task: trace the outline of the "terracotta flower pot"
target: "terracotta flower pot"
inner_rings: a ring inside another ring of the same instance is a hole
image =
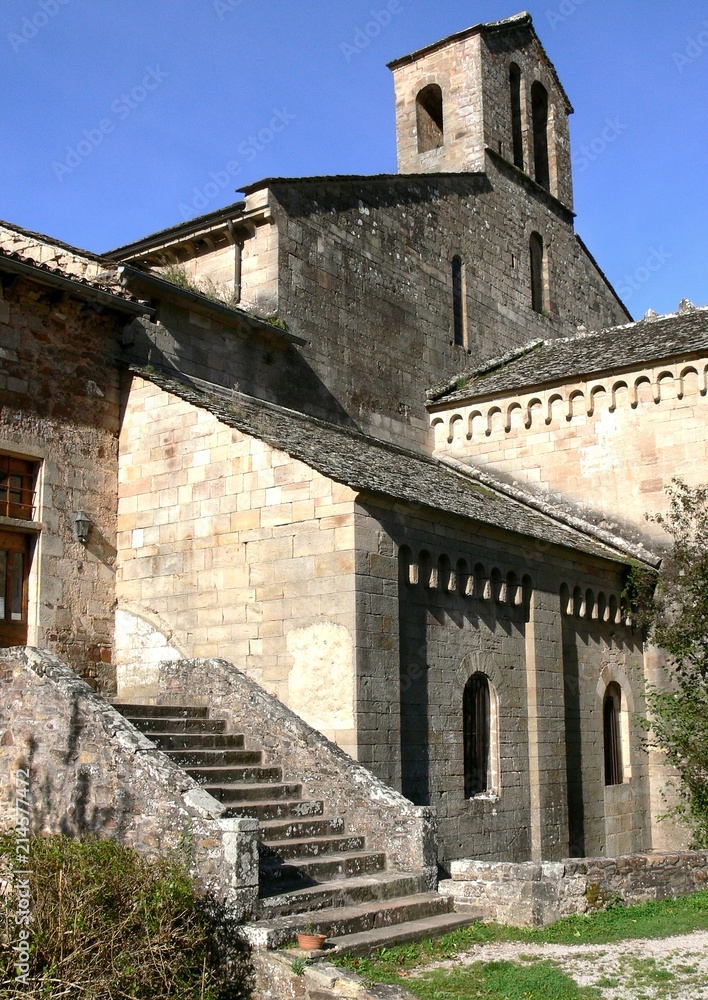
[[[320,933],[302,932],[298,932],[297,935],[298,946],[303,950],[319,950],[323,949],[326,939],[326,935]]]

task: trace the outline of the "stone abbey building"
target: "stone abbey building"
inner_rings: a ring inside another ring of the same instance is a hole
[[[214,657],[227,661],[415,805],[435,808],[440,859],[545,860],[646,850],[667,843],[659,795],[664,778],[658,763],[640,750],[635,714],[643,712],[643,679],[654,675],[659,658],[623,611],[621,595],[631,565],[657,568],[662,540],[643,515],[665,508],[664,487],[675,474],[694,484],[706,481],[708,310],[683,302],[676,314],[633,320],[575,229],[568,120],[573,107],[525,13],[461,32],[393,62],[399,171],[395,175],[268,178],[243,189],[244,200],[99,256],[6,223],[0,225],[0,545],[2,644],[48,648],[106,696],[137,703],[156,700],[161,662]]]

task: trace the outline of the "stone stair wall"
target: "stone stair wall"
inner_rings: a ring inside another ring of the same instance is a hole
[[[88,836],[111,837],[145,854],[164,855],[173,852],[181,854],[200,887],[215,891],[246,918],[254,911],[258,893],[258,821],[250,818],[224,818],[225,806],[219,803],[58,658],[46,651],[29,648],[0,650],[0,828],[9,829],[15,827],[14,776],[19,767],[30,771],[31,833],[59,833],[78,838]]]
[[[159,665],[156,704],[186,704],[209,707],[210,718],[224,718],[228,730],[245,734],[246,744],[261,747],[267,758],[278,761],[285,775],[302,783],[309,799],[325,800],[329,813],[344,819],[343,835],[365,836],[368,851],[386,854],[388,870],[402,872],[426,872],[431,890],[436,886],[437,871],[434,811],[428,807],[419,807],[385,784],[230,663],[217,659],[191,659],[164,662]]]
[[[688,851],[639,853],[615,858],[588,858],[540,863],[485,862],[474,860],[456,860],[450,864],[451,878],[440,882],[437,891],[454,899],[458,907],[476,907],[483,919],[516,926],[546,926],[566,916],[591,912],[610,903],[636,904],[685,895],[708,888],[708,851]]]

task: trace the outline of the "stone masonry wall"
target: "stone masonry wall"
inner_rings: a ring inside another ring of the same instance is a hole
[[[185,703],[209,706],[210,717],[226,719],[230,730],[244,734],[248,745],[258,746],[273,763],[283,767],[284,781],[303,782],[306,797],[323,800],[328,810],[344,819],[346,831],[366,836],[367,850],[385,852],[389,870],[408,871],[426,871],[433,885],[436,874],[434,821],[429,809],[417,807],[379,779],[231,664],[215,659],[192,659],[164,663],[160,666],[155,700],[159,703]],[[257,927],[249,931],[249,938],[254,945],[263,944]]]
[[[514,62],[521,70],[521,109],[525,172],[533,177],[533,131],[531,119],[531,88],[534,81],[542,83],[549,96],[550,131],[556,142],[549,143],[552,193],[572,210],[572,187],[567,103],[538,41],[526,26],[502,32],[480,33],[435,49],[415,60],[393,67],[396,98],[396,125],[399,172],[407,173],[481,171],[485,169],[485,147],[489,147],[513,164],[513,149],[510,86],[510,65]],[[419,154],[418,148],[416,97],[421,89],[436,83],[443,92],[444,143],[438,147]]]
[[[334,395],[351,420],[383,438],[430,450],[430,433],[424,409],[425,390],[491,357],[532,340],[574,333],[579,324],[594,330],[626,321],[626,315],[573,234],[569,214],[502,160],[488,157],[486,175],[442,175],[272,185],[270,196],[280,235],[280,279],[279,310],[291,331],[309,341],[301,353],[323,384],[323,394]],[[551,307],[548,317],[532,310],[529,241],[532,231],[541,232],[547,249]],[[464,260],[466,277],[467,344],[454,345],[451,260],[457,254]]]
[[[703,482],[708,430],[706,394],[708,358],[671,360],[655,367],[609,373],[591,380],[568,383],[441,408],[431,416],[438,452],[491,468],[538,490],[562,495],[618,524],[642,533],[657,543],[665,543],[668,538],[660,526],[645,522],[645,513],[665,512],[669,503],[663,487],[676,475],[692,486]]]
[[[649,808],[650,794],[647,758],[641,747],[642,733],[635,720],[645,709],[643,694],[644,663],[642,635],[625,624],[593,617],[593,604],[588,600],[585,614],[563,614],[563,652],[570,853],[577,857],[601,855],[611,856],[650,849],[652,845],[652,825]],[[618,684],[623,695],[619,721],[621,748],[621,782],[614,785],[604,785],[603,703],[606,690],[611,683]]]
[[[118,666],[118,691],[122,698],[151,696],[156,682],[154,649],[160,646],[155,630],[182,656],[219,656],[230,660],[355,757],[357,752],[354,692],[354,494],[266,444],[219,423],[215,417],[136,377],[127,391],[120,445],[117,599],[121,612],[147,623],[145,657],[126,649]]]
[[[113,708],[51,653],[30,649],[3,650],[0,661],[0,826],[6,829],[15,826],[14,773],[18,767],[28,771],[31,799],[30,834],[59,833],[75,838],[110,837],[148,855],[176,854],[185,860],[201,886],[229,900],[243,913],[250,913],[258,892],[258,822],[246,819],[220,819],[225,808],[175,765]]]
[[[29,643],[53,649],[94,685],[109,690],[115,683],[112,664],[113,608],[115,593],[115,534],[119,405],[118,379],[115,362],[121,320],[88,303],[82,303],[39,285],[17,279],[6,282],[0,292],[0,451],[37,462],[38,472],[35,517],[36,540],[32,563],[29,594]],[[74,533],[73,514],[85,510],[93,524],[88,544],[79,543]],[[7,523],[16,529],[26,527],[21,522]]]
[[[510,33],[488,33],[482,37],[483,96],[485,144],[513,164],[513,148],[510,89],[510,66],[513,61],[521,71],[521,112],[524,173],[534,177],[532,105],[531,90],[534,82],[540,82],[548,93],[549,107],[548,151],[551,193],[568,208],[573,209],[573,194],[568,109],[565,97],[539,43],[526,28]]]
[[[484,136],[482,90],[481,43],[479,35],[474,35],[462,41],[433,51],[412,62],[406,62],[393,69],[396,104],[396,129],[398,168],[401,173],[480,171],[484,169]],[[416,99],[419,92],[431,84],[440,86],[443,96],[444,143],[440,146],[419,154]]]
[[[457,905],[475,907],[483,918],[517,926],[544,926],[566,916],[591,912],[609,903],[634,904],[686,895],[708,887],[708,851],[677,851],[673,852],[628,855],[609,858],[589,858],[542,864],[511,864],[461,860],[451,863],[451,878],[438,883],[439,892],[453,896]]]
[[[646,765],[637,748],[631,712],[641,710],[642,644],[627,626],[613,622],[590,623],[568,616],[560,591],[567,580],[572,590],[591,579],[616,609],[622,583],[620,572],[578,555],[574,558],[546,546],[517,547],[512,536],[481,530],[470,536],[469,526],[443,515],[432,521],[426,510],[368,502],[357,510],[357,677],[360,760],[414,801],[436,808],[444,860],[462,856],[515,860],[564,858],[569,853],[569,812],[579,813],[574,797],[581,782],[586,800],[588,848],[598,853],[649,847],[651,839]],[[496,702],[496,771],[490,794],[466,798],[464,792],[462,705],[465,683],[476,670],[489,676]],[[602,698],[610,680],[620,682],[626,701],[622,722],[628,739],[622,785],[605,789],[602,768]]]

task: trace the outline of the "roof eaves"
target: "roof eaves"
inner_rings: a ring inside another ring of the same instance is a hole
[[[106,252],[104,256],[111,260],[124,260],[140,253],[161,245],[167,241],[177,239],[181,236],[187,236],[195,230],[217,224],[222,221],[226,221],[233,216],[242,212],[246,203],[242,200],[232,204],[167,228],[157,231],[131,243],[120,246]]]
[[[127,264],[120,264],[117,269],[123,287],[133,287],[153,298],[161,297],[174,300],[197,307],[201,312],[214,316],[225,325],[233,326],[245,324],[251,328],[267,334],[277,340],[291,344],[302,346],[306,344],[306,340],[250,313],[238,307],[224,304],[199,293],[181,287],[150,272],[144,271]]]
[[[452,468],[434,458],[420,455],[379,440],[276,405],[236,393],[228,393],[261,410],[287,417],[314,430],[319,427],[342,437],[428,467],[450,477],[452,481],[464,481],[465,488],[477,493],[487,494],[525,509],[543,524],[555,525],[560,534],[554,540],[552,533],[537,531],[537,537],[550,537],[549,544],[561,548],[580,549],[594,556],[625,564],[634,560],[642,561],[620,539],[601,539],[595,530],[571,524],[551,511],[528,502],[528,495],[519,490],[517,496],[490,477],[484,482],[484,474],[466,468]],[[185,383],[174,372],[164,373],[148,370],[140,365],[129,363],[126,367],[133,373],[211,413],[225,423],[260,438],[273,447],[286,453],[362,494],[376,494],[394,499],[410,500],[432,510],[455,514],[469,520],[488,524],[490,528],[506,531],[524,537],[534,537],[533,533],[479,517],[442,504],[438,507],[419,496],[413,501],[402,486],[398,491],[363,483],[354,476],[334,473],[324,465],[319,469],[317,459],[300,446],[282,441],[264,424],[256,430],[222,397],[225,391],[223,387],[212,387],[218,391],[212,399],[207,389],[199,389],[191,379]],[[295,440],[302,442],[307,435],[298,433]],[[643,561],[648,565],[653,565],[650,556]]]
[[[127,295],[122,295],[94,283],[75,277],[69,277],[58,269],[19,259],[14,255],[8,255],[0,250],[0,271],[20,276],[47,286],[65,291],[78,297],[117,311],[134,315],[153,315],[155,310]]]
[[[462,171],[464,172],[390,173],[362,175],[345,174],[341,175],[328,175],[300,177],[272,177],[264,178],[240,189],[247,195],[267,187],[324,184],[339,185],[348,184],[385,183],[411,184],[424,182],[433,183],[439,179],[485,176],[485,171]]]
[[[439,40],[387,63],[387,68],[393,70],[402,65],[409,64],[433,52],[486,31],[492,32],[532,25],[532,19],[530,14],[525,11],[506,19],[485,23],[481,22],[451,34]]]

